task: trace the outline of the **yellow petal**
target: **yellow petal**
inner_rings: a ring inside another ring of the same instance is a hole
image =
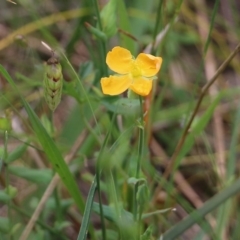
[[[141,71],[142,75],[143,76],[147,77],[151,77],[157,74],[160,69],[162,62],[162,58],[160,57],[156,57],[152,55],[148,54],[140,53],[137,57],[135,61]]]
[[[138,78],[134,78],[134,82],[131,84],[130,89],[139,95],[143,96],[147,96],[150,92],[152,88],[152,81],[154,80],[149,79],[147,79],[140,77]]]
[[[103,93],[109,95],[117,95],[122,93],[128,89],[132,81],[130,77],[127,75],[123,76],[114,76],[106,77],[101,79],[101,85]]]
[[[131,52],[124,48],[118,47],[119,46],[115,47],[107,54],[106,62],[110,69],[120,74],[126,74],[130,72],[133,60],[132,57]]]

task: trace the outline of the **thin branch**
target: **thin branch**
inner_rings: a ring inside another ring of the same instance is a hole
[[[201,93],[193,113],[187,125],[186,126],[181,138],[180,139],[170,160],[169,164],[166,169],[163,175],[163,176],[166,180],[169,176],[174,166],[176,159],[179,154],[184,143],[186,139],[191,126],[194,119],[197,114],[203,99],[208,90],[211,86],[217,79],[219,76],[224,70],[235,56],[240,52],[240,44],[238,44],[236,48],[222,64],[218,69],[215,74],[205,85],[202,89]]]

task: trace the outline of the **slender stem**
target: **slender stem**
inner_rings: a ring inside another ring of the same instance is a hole
[[[163,0],[159,0],[157,11],[157,15],[156,19],[155,24],[153,35],[153,41],[151,50],[151,54],[153,54],[155,50],[155,48],[154,50],[156,38],[159,28],[159,27],[161,24],[161,18],[162,6]]]
[[[180,139],[170,160],[169,164],[166,169],[163,175],[163,176],[166,180],[170,174],[171,173],[176,161],[177,157],[179,154],[183,145],[184,144],[190,130],[190,128],[195,117],[196,116],[201,104],[203,99],[211,85],[216,81],[219,76],[224,70],[230,62],[236,55],[236,54],[240,52],[240,44],[238,44],[236,48],[222,64],[218,69],[214,75],[206,84],[202,89],[201,93],[194,110],[192,115],[190,119],[185,128],[181,138]]]
[[[116,211],[117,216],[120,221],[121,221],[122,216],[121,215],[121,208],[120,210],[118,202],[118,198],[117,194],[114,180],[113,175],[111,169],[109,169],[108,178],[109,178],[110,186],[110,190],[113,200]]]
[[[138,238],[140,238],[141,234],[141,227],[142,217],[143,209],[140,205],[139,207],[138,213],[138,217],[137,222],[138,220],[137,228],[138,234]]]
[[[98,197],[99,202],[100,214],[101,223],[102,237],[103,240],[107,239],[105,222],[104,221],[103,207],[101,195],[101,186],[100,182],[101,168],[101,162],[102,156],[108,141],[110,134],[111,133],[114,122],[116,115],[115,113],[112,118],[111,125],[111,126],[105,138],[103,143],[97,160],[96,173],[96,181]]]
[[[51,137],[54,138],[54,129],[53,116],[53,111],[51,111],[50,114],[50,119],[51,133]]]
[[[106,76],[107,76],[107,67],[105,63],[106,51],[106,45],[105,41],[101,40],[100,41],[100,50],[102,61],[101,60],[102,64],[101,64],[103,71],[103,75]],[[97,0],[92,0],[96,15],[99,28],[100,32],[101,31],[103,30],[100,14],[99,7],[98,9],[98,4]]]
[[[139,139],[138,154],[137,166],[136,173],[136,178],[139,178],[140,171],[141,165],[141,160],[143,155],[144,145],[144,129],[139,128]]]
[[[4,153],[3,162],[5,162],[8,156],[8,151],[7,147],[8,141],[8,131],[5,131],[4,134]],[[6,164],[6,188],[8,195],[10,192],[10,178],[8,168],[8,164]],[[11,224],[12,226],[11,221],[11,198],[7,203],[8,209],[7,207],[7,212],[10,225],[10,230],[11,228]],[[10,235],[9,234],[9,239],[12,239]]]
[[[56,218],[58,222],[61,222],[62,218],[62,214],[61,205],[60,199],[58,191],[58,190],[57,186],[54,190],[53,195],[55,200],[56,208]],[[54,118],[54,113],[52,110],[50,113],[50,120],[51,132],[51,136],[54,140],[55,132],[54,125],[53,120],[54,122],[53,116]],[[56,171],[53,171],[53,177],[56,173]]]
[[[143,126],[139,127],[139,136],[138,151],[138,155],[136,173],[136,178],[138,179],[140,174],[141,162],[143,156],[144,148],[144,121],[143,104],[142,98],[143,97],[139,96],[140,106],[140,124]],[[138,187],[138,183],[137,183],[134,188],[134,199],[133,204],[134,214],[134,219],[137,223],[138,225],[138,229],[140,229],[140,225],[141,221],[138,221],[137,217],[138,215],[137,211],[138,207],[137,198]],[[138,238],[140,237],[140,233],[138,237]]]
[[[96,0],[92,0],[93,2],[93,6],[94,6],[97,19],[99,25],[99,29],[102,30],[103,29],[102,26],[100,15],[99,9],[98,6],[98,1]]]
[[[57,221],[61,222],[62,218],[62,216],[61,205],[59,195],[57,188],[57,186],[54,190],[54,194],[53,195],[55,200],[56,208],[56,217]],[[55,134],[54,123],[53,124],[54,118],[53,120],[54,112],[52,111],[50,111],[50,119],[51,133],[51,137],[54,139]],[[56,173],[56,171],[53,171],[53,177]]]
[[[56,218],[58,222],[61,222],[63,220],[62,215],[61,203],[58,191],[58,190],[57,186],[54,190],[54,195],[56,206]],[[55,176],[55,171],[54,174]]]
[[[5,131],[4,134],[4,149],[3,160],[4,162],[7,158],[8,156],[8,151],[7,147],[8,141],[8,131]]]
[[[210,28],[208,34],[206,43],[204,47],[204,56],[205,58],[208,49],[209,43],[210,45],[210,40],[212,31],[214,24],[214,20],[216,16],[217,11],[218,11],[220,0],[216,0],[214,6],[211,18],[211,23]]]
[[[141,165],[141,160],[143,155],[144,145],[144,125],[143,118],[144,120],[143,111],[143,105],[142,98],[140,95],[139,99],[140,103],[140,124],[143,126],[139,127],[139,135],[138,152],[137,166],[136,173],[136,178],[139,178],[140,169]]]
[[[105,240],[106,238],[106,228],[104,218],[103,207],[101,193],[100,176],[101,175],[100,162],[99,164],[100,160],[99,162],[100,156],[97,162],[96,175],[96,181],[98,197],[100,213],[101,225],[102,235],[102,239]]]

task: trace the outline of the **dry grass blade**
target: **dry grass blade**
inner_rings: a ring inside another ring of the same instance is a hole
[[[200,198],[190,185],[188,183],[179,171],[176,171],[175,175],[174,176],[174,181],[175,181],[177,185],[179,190],[183,193],[192,204],[197,208],[201,207],[203,204],[203,203]],[[152,138],[150,144],[151,151],[153,152],[155,156],[167,159],[168,157],[165,152],[158,143],[155,138]],[[155,191],[156,195],[158,193],[160,189],[158,188],[157,187]]]
[[[226,173],[225,167],[224,134],[222,117],[221,112],[221,106],[219,106],[214,113],[213,118],[213,132],[215,141],[214,142],[215,150],[217,154],[217,160],[216,164],[217,170],[219,177],[219,179],[224,179],[225,177],[225,171]],[[208,48],[204,64],[206,79],[210,79],[212,75],[213,76],[217,69],[214,54],[211,45]],[[209,24],[206,12],[204,11],[199,11],[197,15],[197,21],[199,32],[202,41],[203,43],[206,38],[207,40],[207,34],[206,29],[209,29]],[[216,83],[215,82],[209,90],[209,94],[212,96],[216,95],[218,91]],[[205,1],[198,1],[196,0],[197,9],[206,9],[206,5]]]
[[[236,48],[222,64],[218,69],[214,75],[207,83],[202,89],[202,90],[195,108],[191,117],[186,126],[181,138],[180,139],[170,160],[170,162],[165,171],[163,175],[163,176],[166,180],[170,174],[173,168],[175,163],[175,159],[176,159],[184,143],[189,132],[193,121],[199,109],[203,99],[209,89],[212,85],[218,78],[220,74],[221,74],[231,61],[240,51],[240,44],[238,44]]]
[[[73,9],[75,10],[71,10],[64,12],[57,13],[46,17],[31,23],[27,24],[24,26],[13,32],[6,37],[1,40],[0,41],[0,51],[12,44],[17,36],[21,35],[25,36],[37,30],[61,21],[65,21],[69,19],[72,19],[85,16],[91,13],[89,9]]]

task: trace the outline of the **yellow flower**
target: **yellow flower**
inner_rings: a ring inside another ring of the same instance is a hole
[[[160,69],[162,62],[162,58],[153,56],[153,55],[142,53],[139,54],[135,60],[130,52],[126,49],[116,46],[107,55],[106,62],[110,69],[119,74],[117,75],[110,75],[110,77],[105,77],[101,79],[101,85],[103,93],[109,95],[116,95],[120,94],[129,89],[141,96],[147,96],[150,92],[152,88],[152,82],[154,77]]]

